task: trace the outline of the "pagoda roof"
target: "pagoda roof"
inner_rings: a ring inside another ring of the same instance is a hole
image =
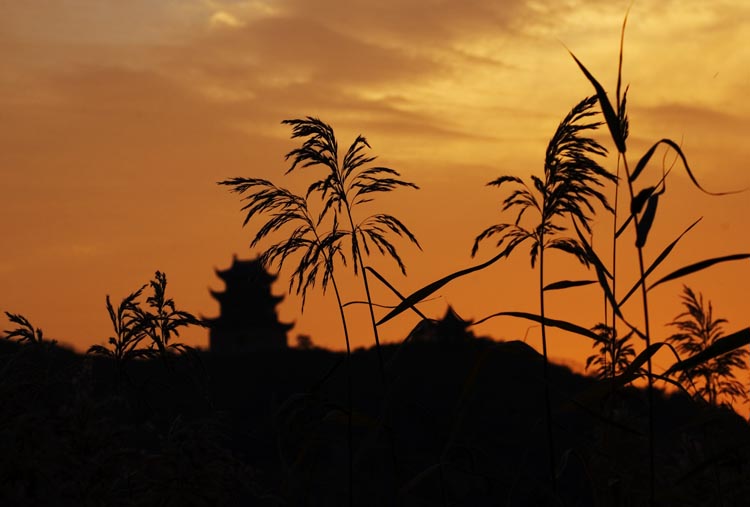
[[[469,327],[472,323],[472,321],[463,319],[455,310],[451,305],[448,305],[446,312],[442,320],[446,324],[451,325],[461,329],[465,329]]]
[[[253,259],[243,260],[238,259],[234,254],[232,264],[229,268],[222,270],[214,268],[217,276],[226,282],[233,279],[243,278],[254,279],[264,283],[272,283],[277,279],[277,275],[269,273],[257,257]]]
[[[209,288],[209,292],[212,297],[220,303],[227,301],[227,300],[234,301],[240,300],[239,303],[244,303],[249,302],[253,298],[238,296],[234,294],[230,294],[228,295],[226,291],[216,291]],[[284,296],[270,294],[267,298],[263,296],[263,300],[272,301],[274,307],[280,303],[284,300]]]

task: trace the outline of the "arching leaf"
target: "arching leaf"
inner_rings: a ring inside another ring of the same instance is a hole
[[[388,280],[372,267],[366,265],[365,269],[370,272],[384,285],[388,288],[402,301],[406,299]],[[412,306],[411,309],[419,316],[424,320],[429,320],[416,306]]]
[[[539,315],[524,312],[510,311],[499,312],[486,317],[472,323],[471,325],[477,325],[493,318],[501,316],[510,316],[533,321],[547,326],[556,327],[572,333],[578,334],[584,336],[593,340],[598,341],[600,337],[594,332],[581,326],[566,321],[554,319],[547,317],[543,318]]]
[[[664,375],[669,375],[677,372],[691,369],[717,357],[750,344],[750,328],[745,328],[730,335],[718,339],[711,345],[702,351],[675,364],[666,371]]]
[[[654,194],[649,197],[647,205],[642,217],[638,224],[636,242],[636,247],[641,248],[645,245],[647,238],[654,221],[656,213],[660,194]]]
[[[651,285],[648,290],[650,290],[661,284],[702,270],[717,264],[730,261],[741,260],[750,258],[750,254],[743,253],[719,257],[701,261],[681,268],[667,275]]]
[[[554,282],[547,285],[542,289],[545,291],[550,291],[563,289],[582,286],[598,283],[594,280],[564,280],[562,281]]]
[[[603,115],[608,126],[613,140],[619,152],[623,154],[626,153],[626,145],[622,133],[620,125],[620,120],[614,110],[604,89],[601,85],[588,70],[569,49],[570,54],[586,77],[594,87]]]
[[[639,215],[643,208],[643,207],[651,196],[656,190],[656,186],[650,186],[642,190],[635,196],[631,202],[631,214]]]
[[[717,196],[726,195],[742,192],[743,190],[722,192],[712,192],[707,190],[700,185],[689,166],[687,159],[679,145],[670,139],[665,138],[656,142],[644,155],[639,161],[630,177],[632,183],[641,173],[653,155],[657,147],[661,144],[665,144],[674,150],[680,158],[687,173],[694,186],[706,194]]]
[[[643,278],[638,280],[636,283],[620,301],[618,306],[622,306],[632,295],[638,288],[643,281],[645,279],[664,261],[684,235],[702,220],[702,216],[689,226],[674,240],[661,252],[644,273]]]
[[[493,264],[502,258],[508,255],[510,247],[506,247],[503,251],[485,262],[450,274],[425,286],[408,296],[390,312],[378,321],[376,325],[380,325],[390,320],[401,313],[405,310],[412,307],[426,298],[453,280],[469,274],[483,269]]]

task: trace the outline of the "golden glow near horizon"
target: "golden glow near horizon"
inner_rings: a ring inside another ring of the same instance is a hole
[[[359,133],[366,135],[379,159],[422,187],[420,191],[400,190],[380,204],[408,224],[423,243],[424,253],[402,244],[410,277],[400,278],[387,262],[374,261],[405,293],[474,262],[468,255],[474,236],[498,218],[499,193],[484,184],[505,172],[523,176],[540,173],[547,140],[570,107],[592,91],[564,48],[572,49],[608,89],[614,89],[620,26],[630,1],[602,2],[505,1],[443,2],[416,0],[384,2],[220,1],[31,0],[4,5],[0,23],[0,148],[2,240],[0,251],[0,310],[25,314],[48,335],[83,349],[110,336],[103,300],[108,293],[117,301],[162,270],[179,307],[210,317],[218,311],[207,290],[221,288],[212,268],[227,268],[234,253],[245,259],[255,254],[247,249],[253,228],[241,229],[240,201],[214,182],[230,176],[257,176],[302,189],[309,180],[285,178],[283,155],[293,147],[281,119],[314,115],[333,125],[343,146]],[[710,191],[748,187],[750,108],[745,98],[750,77],[750,7],[744,2],[674,1],[634,3],[626,32],[624,74],[630,86],[631,157],[635,158],[660,137],[670,137],[681,143],[697,176]],[[703,258],[750,250],[747,233],[750,200],[743,194],[711,199],[690,188],[683,172],[674,171],[647,254],[653,256],[699,215],[705,217],[699,229],[675,251],[672,268]],[[440,317],[449,303],[464,317],[477,319],[500,310],[537,311],[536,276],[521,253],[481,275],[453,283],[424,307],[429,316]],[[730,319],[729,331],[748,325],[744,292],[748,274],[746,263],[726,266],[684,280],[714,302],[716,313]],[[289,296],[281,309],[281,319],[297,322],[289,341],[298,333],[311,335],[317,344],[339,349],[343,346],[332,301],[313,296],[304,315],[298,315],[299,299]],[[549,297],[549,314],[593,326],[602,303],[594,288]],[[538,330],[523,322],[497,319],[477,328],[476,334],[538,343]],[[680,284],[655,290],[656,333],[679,312]],[[552,355],[581,363],[591,348],[583,338],[555,334],[550,346]],[[409,316],[384,326],[385,341],[400,340],[416,321]],[[355,329],[355,345],[372,345],[364,309],[351,310],[363,323]],[[558,272],[550,271],[550,279],[588,275],[567,260],[558,259]],[[605,239],[611,220],[602,213],[596,229]],[[347,279],[348,299],[360,299],[358,283]],[[188,335],[188,343],[206,346],[206,332]],[[478,253],[481,260],[493,253],[488,243]],[[287,273],[282,273],[276,291],[284,292]],[[394,302],[386,290],[379,293],[384,303]]]

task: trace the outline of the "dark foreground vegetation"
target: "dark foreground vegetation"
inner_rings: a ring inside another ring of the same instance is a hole
[[[348,504],[347,383],[344,354],[320,350],[267,350],[224,356],[202,353],[172,357],[169,368],[158,358],[130,362],[121,382],[112,358],[79,355],[47,342],[22,345],[2,339],[0,355],[0,439],[0,505],[269,505],[332,506]],[[558,484],[555,492],[549,487],[542,356],[522,342],[497,343],[483,338],[381,347],[391,384],[383,399],[378,379],[378,358],[374,349],[352,352],[354,473],[352,482],[355,506],[541,505],[642,505],[648,502],[648,403],[645,391],[577,375],[563,367],[549,364]],[[750,486],[750,433],[746,422],[729,409],[700,404],[681,394],[667,396],[656,390],[653,402],[657,504],[662,505],[746,505]]]

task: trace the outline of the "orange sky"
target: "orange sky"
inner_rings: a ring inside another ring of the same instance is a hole
[[[359,133],[366,135],[381,163],[397,169],[422,190],[401,190],[379,201],[379,209],[397,215],[417,234],[425,251],[401,244],[409,278],[398,276],[386,260],[372,260],[405,293],[475,262],[469,255],[474,236],[498,219],[498,200],[504,195],[484,184],[502,174],[541,174],[545,147],[560,119],[591,89],[562,45],[572,49],[610,90],[614,85],[620,24],[630,1],[451,1],[151,0],[29,0],[4,4],[0,24],[0,178],[1,184],[0,310],[25,314],[48,335],[81,350],[110,336],[104,295],[118,300],[163,270],[179,307],[209,317],[219,312],[207,289],[223,287],[212,269],[228,267],[234,253],[246,258],[253,227],[242,230],[239,200],[214,182],[232,176],[264,177],[294,188],[303,188],[309,180],[284,176],[284,154],[295,146],[280,120],[314,114],[334,126],[342,146]],[[750,76],[750,7],[743,0],[634,2],[626,35],[625,78],[630,85],[631,163],[655,140],[667,136],[681,143],[699,179],[712,191],[750,187],[750,105],[746,98]],[[651,259],[697,216],[705,220],[679,247],[662,273],[702,258],[750,251],[747,229],[750,205],[747,193],[717,199],[696,193],[681,173],[672,175],[646,250]],[[510,260],[444,288],[423,310],[439,318],[449,303],[464,317],[477,319],[501,310],[537,311],[536,277],[523,250]],[[717,314],[730,319],[729,331],[747,326],[747,262],[730,264],[684,280],[713,301]],[[289,342],[299,333],[311,334],[316,343],[334,348],[344,347],[332,294],[311,297],[304,315],[299,315],[299,300],[289,296],[280,309],[282,319],[297,322]],[[602,311],[598,290],[582,288],[548,297],[549,315],[592,326]],[[680,282],[653,290],[654,329],[657,340],[670,331],[661,326],[679,312]],[[583,337],[551,333],[551,356],[581,363],[591,348]],[[524,337],[528,323],[496,318],[474,330],[504,340]],[[399,340],[417,321],[408,314],[382,327],[384,341]],[[372,344],[365,311],[353,309],[355,345]],[[587,275],[566,258],[549,269],[548,281]],[[632,275],[636,260],[630,239],[623,247],[621,273]],[[596,221],[603,252],[611,220],[603,214]],[[362,298],[357,283],[345,282],[346,300]],[[206,346],[205,330],[186,335],[187,343]],[[526,339],[537,347],[540,333],[533,327]],[[480,261],[494,254],[488,242],[479,252]],[[380,290],[375,299],[388,305],[394,300]],[[282,272],[276,292],[284,292],[287,273]],[[626,310],[637,318],[636,298]]]

